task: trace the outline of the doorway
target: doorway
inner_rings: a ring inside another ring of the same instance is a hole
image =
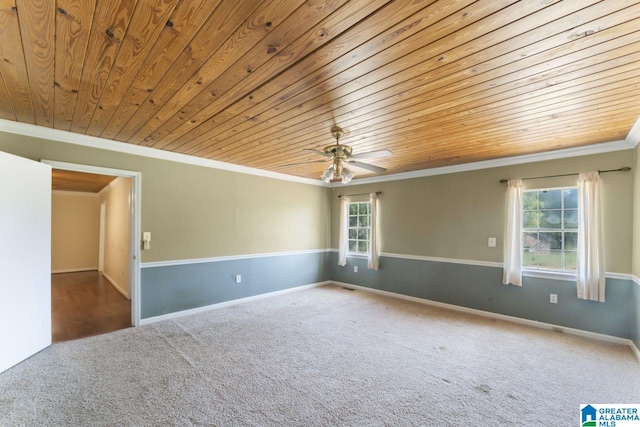
[[[56,272],[52,277],[52,303],[55,304],[58,297],[66,302],[65,312],[58,318],[67,317],[68,327],[58,328],[53,324],[52,333],[56,342],[55,333],[63,340],[117,330],[127,326],[138,326],[140,322],[140,286],[139,247],[137,238],[140,234],[140,173],[123,170],[45,160],[41,161],[50,165],[58,174],[72,176],[76,181],[84,181],[79,174],[84,174],[87,179],[107,179],[108,184],[94,196],[95,222],[95,256],[93,260],[92,268],[82,268],[78,271],[55,271],[54,261],[55,242],[52,241],[52,272]],[[68,180],[58,179],[52,176],[53,190],[63,190],[56,183],[70,185]],[[126,235],[120,238],[114,237],[114,231],[126,229]],[[78,188],[65,187],[66,191],[87,192]],[[94,316],[94,325],[89,320],[90,316]],[[52,319],[56,320],[56,314],[52,312]],[[60,288],[58,293],[54,287]]]

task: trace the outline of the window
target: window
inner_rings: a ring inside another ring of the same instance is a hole
[[[578,192],[576,187],[555,189],[523,191],[523,216],[522,220],[523,236],[523,255],[522,264],[524,268],[575,272],[577,265]]]
[[[356,203],[349,203],[348,234],[348,252],[354,254],[369,254],[371,227],[371,202],[358,202]]]

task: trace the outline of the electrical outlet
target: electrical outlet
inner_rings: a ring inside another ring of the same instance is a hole
[[[496,238],[494,237],[489,237],[488,240],[488,247],[496,247]]]
[[[235,279],[235,283],[241,283],[242,277],[241,279],[241,275],[235,275],[234,278]]]
[[[354,273],[357,273],[358,271],[358,266],[354,266]]]
[[[557,294],[550,294],[550,303],[557,304],[558,300],[557,302]]]

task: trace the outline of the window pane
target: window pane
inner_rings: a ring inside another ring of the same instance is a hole
[[[578,204],[578,194],[577,189],[565,189],[564,191],[563,189],[564,197],[564,205],[565,209],[569,208],[570,209],[576,208],[577,210]]]
[[[539,199],[539,209],[562,209],[562,190],[548,190],[540,192]]]
[[[365,229],[358,229],[358,239],[361,240],[368,240],[369,238],[369,230]]]
[[[564,264],[565,262],[564,269],[564,270],[573,271],[577,270],[577,252],[569,251],[565,251],[565,256],[564,254],[565,259]]]
[[[366,241],[359,241],[358,244],[358,252],[361,253],[368,253],[368,242]]]
[[[558,270],[562,269],[562,251],[547,251],[545,252],[538,252],[539,264],[540,268],[549,269],[554,269]]]
[[[359,216],[359,227],[368,227],[369,225],[369,216]]]
[[[536,232],[532,233],[524,233],[523,240],[523,244],[524,248],[537,248],[538,246],[538,234],[539,233]]]
[[[553,210],[549,211],[540,211],[540,221],[539,228],[561,228],[562,222],[562,210]]]
[[[577,250],[577,237],[578,233],[576,232],[565,232],[564,235],[564,249],[567,250]]]
[[[350,216],[349,219],[349,227],[357,227],[358,217],[356,216]]]
[[[567,229],[577,229],[578,225],[578,211],[576,210],[565,210],[564,213],[564,228]]]
[[[538,249],[541,251],[555,249],[562,250],[562,232],[539,232],[539,244]]]
[[[353,203],[349,205],[349,215],[357,215],[358,213],[358,205],[357,203]]]
[[[523,210],[537,210],[538,206],[538,192],[536,191],[525,191],[523,195]]]
[[[357,248],[357,241],[353,240],[349,240],[349,252],[356,252]]]
[[[523,252],[523,257],[522,261],[523,263],[523,267],[537,267],[537,253],[532,249],[524,249]]]
[[[523,213],[523,228],[538,228],[538,218],[539,214],[538,211],[526,211],[524,212]]]
[[[359,206],[359,213],[360,215],[369,213],[369,203],[360,203]]]
[[[348,238],[351,239],[357,239],[357,229],[350,229],[348,230],[349,234]]]

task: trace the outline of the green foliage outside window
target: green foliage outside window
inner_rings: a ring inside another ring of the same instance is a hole
[[[348,253],[364,254],[368,254],[369,250],[370,234],[371,230],[370,226],[371,214],[371,207],[370,202],[361,202],[357,203],[349,203],[348,234]]]
[[[523,195],[523,215],[522,219],[523,237],[523,267],[530,268],[556,270],[571,272],[577,271],[577,252],[578,202],[577,188],[565,188],[563,189],[525,191]]]

